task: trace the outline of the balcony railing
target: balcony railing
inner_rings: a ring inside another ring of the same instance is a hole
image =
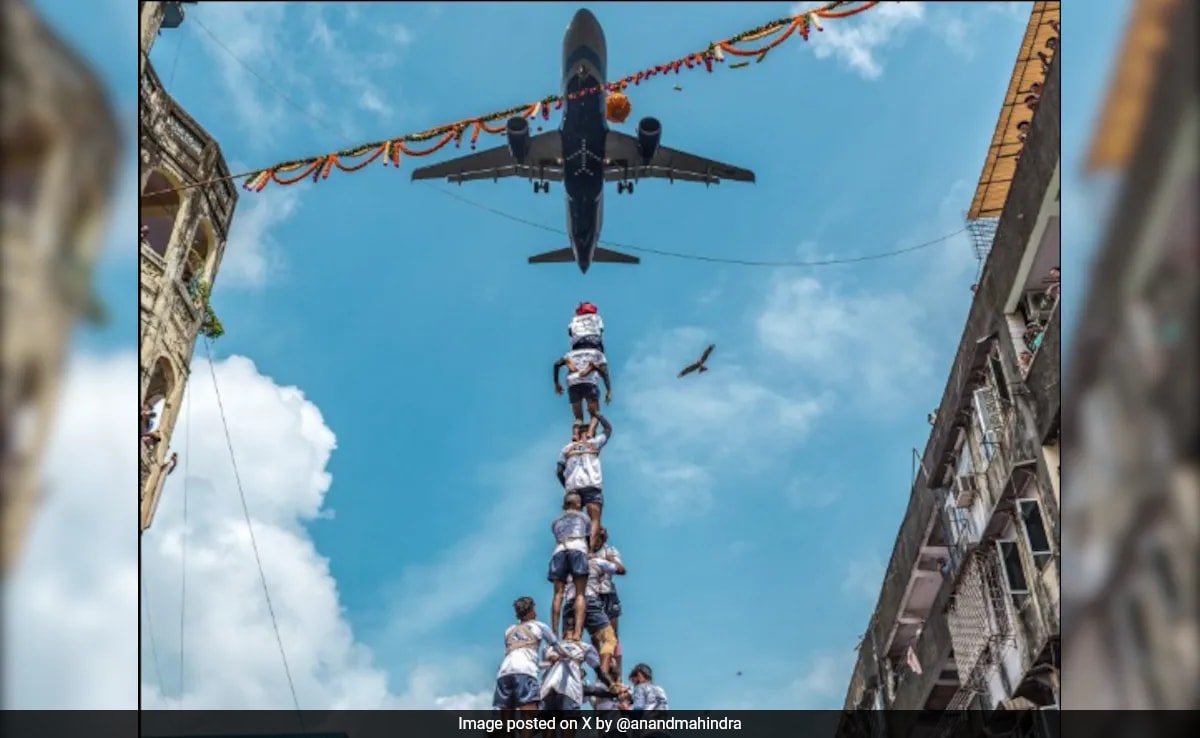
[[[1060,401],[1061,361],[1060,357],[1061,335],[1061,312],[1058,301],[1056,301],[1043,330],[1040,344],[1037,351],[1029,365],[1025,378],[1025,384],[1029,391],[1037,420],[1037,438],[1044,441],[1053,429],[1059,415]]]

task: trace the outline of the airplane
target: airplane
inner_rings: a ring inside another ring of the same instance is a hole
[[[652,178],[704,183],[707,187],[725,180],[754,183],[754,172],[659,145],[663,129],[657,118],[645,117],[639,122],[635,137],[608,128],[605,93],[574,96],[582,90],[605,88],[607,68],[606,40],[601,25],[587,8],[576,12],[566,31],[563,43],[562,87],[564,102],[560,128],[530,136],[528,119],[517,115],[506,121],[506,145],[414,170],[411,180],[443,179],[460,185],[467,181],[522,177],[531,180],[534,193],[549,193],[551,181],[562,182],[566,193],[566,215],[570,246],[529,257],[530,264],[575,262],[584,275],[593,263],[640,264],[640,258],[598,246],[603,218],[604,183],[616,181],[618,194],[633,194],[636,181]]]

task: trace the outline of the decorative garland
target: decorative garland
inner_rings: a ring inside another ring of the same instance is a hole
[[[878,4],[878,0],[839,10],[851,2],[831,2],[820,8],[771,22],[709,45],[705,49],[627,76],[617,81],[566,96],[552,95],[537,101],[454,122],[413,134],[367,144],[315,157],[284,162],[265,169],[227,178],[247,177],[242,188],[260,193],[270,182],[287,187],[309,177],[315,182],[328,178],[335,167],[344,172],[359,171],[382,157],[384,165],[399,168],[402,156],[425,157],[452,143],[459,148],[469,132],[469,147],[474,150],[482,133],[501,134],[506,130],[505,123],[492,124],[514,116],[549,121],[553,111],[561,109],[564,101],[592,94],[610,93],[606,108],[609,119],[622,123],[633,109],[624,91],[656,76],[701,68],[711,74],[717,64],[724,63],[726,54],[762,63],[770,52],[796,33],[807,42],[813,29],[823,31],[820,21],[846,18],[865,11]],[[757,48],[742,48],[738,46],[764,40],[773,36],[773,40]],[[729,64],[730,69],[747,67],[750,61]],[[414,149],[408,144],[432,142],[432,146]]]

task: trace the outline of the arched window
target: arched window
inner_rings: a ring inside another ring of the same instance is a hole
[[[197,228],[183,265],[182,272],[182,281],[191,288],[194,281],[204,279],[206,275],[207,267],[212,250],[213,239],[211,226],[208,221],[204,219]]]
[[[181,206],[181,201],[178,192],[171,189],[176,186],[169,177],[156,169],[149,177],[139,203],[139,213],[142,230],[142,236],[149,244],[155,253],[165,257],[177,216]]]
[[[142,435],[148,434],[158,429],[166,409],[166,402],[174,387],[176,381],[175,372],[166,358],[159,358],[154,366],[141,408],[140,418],[141,430]]]

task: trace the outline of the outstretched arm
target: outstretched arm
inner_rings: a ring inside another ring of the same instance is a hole
[[[562,394],[562,389],[560,381],[560,372],[563,367],[567,365],[567,361],[565,357],[556,361],[553,366],[553,378],[556,394]]]
[[[603,431],[603,437],[606,443],[611,438],[613,427],[610,421],[602,414],[597,416],[597,419],[601,426]]]

